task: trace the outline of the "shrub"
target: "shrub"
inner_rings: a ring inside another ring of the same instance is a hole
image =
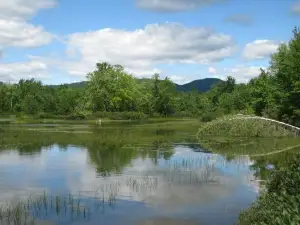
[[[75,111],[70,115],[66,116],[66,119],[73,120],[82,120],[87,119],[90,114],[90,112],[88,111]]]
[[[176,118],[193,117],[196,117],[197,116],[196,114],[189,111],[178,111],[180,112],[175,112],[172,116]]]
[[[38,119],[55,119],[60,118],[63,116],[58,116],[51,113],[42,112],[38,112],[33,118]]]
[[[147,119],[148,117],[147,115],[141,112],[95,112],[97,113],[93,113],[93,116],[97,118],[108,118],[114,120],[140,120]]]
[[[206,112],[201,115],[200,120],[203,122],[209,122],[214,120],[223,115],[224,115],[224,113],[220,111],[212,111],[210,112]]]
[[[299,153],[294,160],[290,161],[286,166],[281,166],[280,168],[276,168],[271,174],[270,180],[267,182],[266,189],[261,195],[255,203],[253,203],[249,209],[241,213],[238,220],[236,224],[239,225],[293,225],[300,224],[300,157]]]

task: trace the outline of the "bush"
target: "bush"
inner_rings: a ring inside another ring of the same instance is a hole
[[[248,210],[241,213],[238,220],[236,224],[239,225],[293,225],[300,224],[300,158],[300,154],[298,154],[295,159],[294,159],[285,166],[280,167],[275,169],[271,174],[270,180],[267,182],[266,189],[261,195],[258,199]]]
[[[63,116],[58,116],[51,113],[41,112],[37,113],[37,114],[33,116],[33,118],[38,119],[55,119],[60,118]]]
[[[191,117],[189,118],[194,117],[198,116],[196,114],[189,111],[182,111],[178,112],[175,112],[172,116],[176,118],[177,118]]]
[[[66,119],[71,120],[82,120],[86,119],[90,116],[90,112],[88,111],[76,111],[74,112],[70,115],[66,116]]]
[[[209,122],[214,120],[223,115],[224,115],[224,113],[220,111],[213,111],[211,112],[206,112],[202,114],[200,120],[203,122]]]
[[[148,117],[147,115],[141,112],[95,112],[97,113],[93,113],[93,117],[100,118],[108,118],[112,120],[140,120],[147,119]]]

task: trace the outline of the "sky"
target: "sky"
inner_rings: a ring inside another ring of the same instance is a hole
[[[276,51],[280,43],[288,42],[291,38],[293,28],[300,24],[300,0],[294,0],[7,0],[0,2],[0,81],[14,83],[21,79],[27,79],[34,78],[41,81],[45,84],[57,84],[75,82],[86,80],[87,73],[94,71],[97,62],[105,62],[122,65],[127,72],[138,78],[149,77],[158,72],[163,78],[167,76],[176,83],[181,84],[197,79],[212,77],[224,79],[228,76],[232,76],[239,82],[246,82],[259,74],[261,68],[269,67],[270,55]]]

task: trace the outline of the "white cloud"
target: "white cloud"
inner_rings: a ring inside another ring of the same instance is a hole
[[[300,15],[300,2],[296,2],[292,7],[291,10],[293,14]]]
[[[56,1],[54,0],[1,0],[0,3],[0,18],[7,18],[11,19],[12,18],[29,18],[37,13],[38,10],[42,9],[51,8],[55,6]]]
[[[7,47],[36,47],[50,43],[53,37],[54,36],[46,32],[42,26],[35,26],[25,21],[36,14],[40,9],[54,7],[55,5],[55,0],[4,0],[0,2],[0,49]]]
[[[258,76],[260,73],[260,68],[266,69],[265,68],[264,66],[253,66],[237,65],[237,66],[229,68],[224,68],[223,70],[223,74],[217,78],[225,79],[227,76],[231,76],[235,78],[238,83],[245,83],[249,81],[251,79]]]
[[[136,2],[137,6],[143,9],[144,9],[157,12],[174,12],[185,11],[195,9],[200,7],[209,5],[217,3],[226,2],[226,0],[136,0]]]
[[[40,26],[35,26],[24,21],[25,20],[18,19],[14,20],[0,19],[0,48],[11,47],[38,47],[50,43],[54,36],[47,32]]]
[[[55,36],[45,31],[42,26],[36,26],[27,22],[27,20],[33,16],[41,9],[50,8],[55,6],[55,0],[6,0],[0,1],[0,57],[6,49],[11,47],[18,48],[30,48],[39,47],[50,43]],[[47,65],[43,62],[34,60],[31,60],[27,62],[0,63],[0,81],[10,81],[14,82],[22,78],[46,78]]]
[[[248,26],[252,24],[253,22],[252,18],[248,15],[242,14],[235,14],[231,15],[226,18],[225,17],[225,22],[228,22],[237,24],[245,26]]]
[[[111,29],[108,28],[84,33],[75,33],[69,36],[67,43],[67,51],[72,53],[77,52],[81,59],[79,60],[73,60],[66,63],[65,67],[70,74],[85,76],[88,72],[93,71],[97,62],[105,61],[114,64],[121,64],[129,71],[133,71],[134,75],[147,74],[153,73],[155,69],[155,65],[166,63],[196,63],[205,64],[211,62],[220,61],[227,57],[230,57],[235,51],[235,45],[232,39],[229,35],[218,33],[210,29],[201,27],[186,27],[180,24],[174,23],[167,23],[163,24],[150,24],[141,29],[132,31]]]
[[[257,59],[262,59],[267,57],[276,52],[279,46],[279,42],[274,41],[270,40],[256,40],[252,42],[247,44],[246,45],[243,51],[243,57],[250,60]]]
[[[183,84],[187,83],[191,81],[191,79],[189,79],[189,78],[185,76],[176,75],[172,75],[167,77],[171,78],[169,79],[171,80],[177,84]]]
[[[48,67],[44,62],[31,60],[27,62],[7,63],[0,63],[0,81],[5,82],[16,82],[20,80],[21,79],[40,78],[40,79],[44,78],[48,78]]]
[[[212,74],[216,74],[217,73],[216,68],[212,67],[209,67],[208,70],[209,73]]]

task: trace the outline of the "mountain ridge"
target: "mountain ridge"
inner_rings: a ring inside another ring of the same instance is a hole
[[[189,91],[196,90],[200,92],[205,92],[210,90],[214,85],[218,83],[223,82],[223,80],[216,78],[202,78],[204,79],[200,79],[194,80],[185,84],[177,84],[175,83],[177,92],[178,91],[187,92]],[[47,85],[47,86],[55,88],[56,87],[58,87],[62,85],[66,85],[73,88],[83,88],[87,85],[87,81],[82,81],[80,82],[68,83],[57,85]],[[137,79],[137,82],[141,84],[142,83],[146,83],[151,80],[148,78],[144,78],[140,79]]]

